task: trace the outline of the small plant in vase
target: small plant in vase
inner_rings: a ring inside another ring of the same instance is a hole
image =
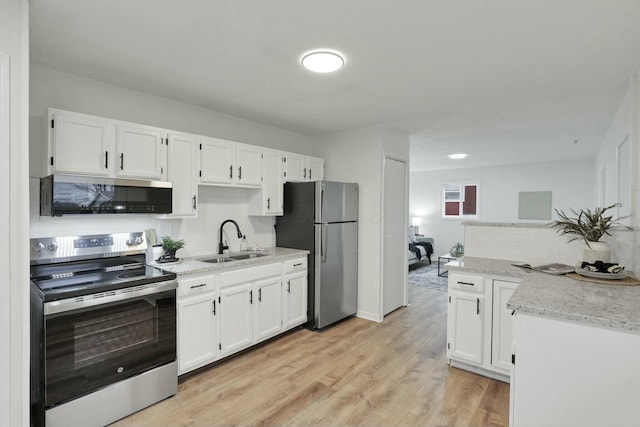
[[[462,257],[464,254],[464,246],[462,243],[458,242],[453,245],[454,246],[450,249],[450,253],[453,257],[458,258]]]
[[[185,246],[184,240],[175,240],[165,235],[162,240],[162,244],[164,252],[164,255],[159,259],[165,262],[177,261],[176,254],[177,251]]]
[[[606,215],[606,211],[622,205],[617,203],[603,208],[596,207],[593,212],[589,209],[576,211],[572,209],[570,210],[576,217],[569,217],[563,210],[554,209],[560,219],[552,222],[551,226],[558,229],[557,232],[561,235],[573,235],[569,242],[582,239],[585,243],[585,247],[583,257],[584,262],[592,263],[599,260],[607,263],[611,262],[611,251],[607,242],[600,242],[600,239],[606,235],[612,235],[609,231],[613,226],[620,226],[630,230],[632,228],[622,224],[619,221],[628,217],[626,216],[614,219],[613,216]]]

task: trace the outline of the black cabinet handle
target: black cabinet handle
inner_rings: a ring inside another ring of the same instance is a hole
[[[120,156],[120,170],[123,170],[123,163],[124,153],[121,153]]]
[[[241,180],[241,174],[242,176],[241,170],[242,172],[242,168],[241,165],[238,169],[238,180]]]
[[[232,179],[233,171],[233,167],[232,165],[229,167],[230,171],[229,178]]]
[[[105,169],[108,169],[108,151],[105,151]]]
[[[470,282],[466,282],[458,281],[457,283],[461,285],[464,285],[475,286],[475,284]]]
[[[213,315],[216,315],[216,303],[215,298],[212,302],[213,308]]]
[[[270,207],[270,198],[268,198],[267,201],[267,208],[269,211]]]
[[[304,168],[303,176],[306,180],[307,176],[307,168]]]
[[[195,211],[197,204],[197,199],[195,194],[192,199],[193,201],[193,208]]]
[[[287,292],[290,293],[291,293],[291,282],[289,279],[288,283],[288,287]]]
[[[201,283],[203,284],[195,285],[194,285],[189,288],[194,289],[202,287],[205,287],[206,285],[206,283]]]
[[[253,304],[253,292],[251,289],[249,296],[250,294],[250,304]]]
[[[480,313],[480,301],[478,297],[477,299],[477,315],[481,314]]]
[[[261,287],[258,292],[258,301],[260,302],[262,301],[261,292]]]
[[[312,178],[312,170],[310,167],[309,172],[309,180],[313,179]]]

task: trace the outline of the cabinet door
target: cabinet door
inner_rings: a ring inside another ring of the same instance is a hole
[[[275,335],[282,330],[282,313],[281,304],[282,298],[281,294],[282,286],[281,277],[277,277],[269,280],[261,281],[256,283],[257,298],[256,311],[256,340],[260,341]]]
[[[262,184],[262,150],[260,147],[244,144],[236,143],[235,164],[236,164],[235,181],[236,185],[260,187]]]
[[[510,371],[511,367],[511,351],[513,339],[513,320],[512,311],[506,308],[506,304],[513,294],[518,285],[517,283],[498,280],[493,280],[493,315],[491,365],[496,368],[503,370],[507,375]]]
[[[307,322],[307,270],[294,274],[289,274],[285,276],[283,293],[284,305],[284,328],[285,330]]]
[[[311,181],[324,180],[324,160],[320,158],[313,157],[309,157],[307,163],[307,169],[306,174],[307,180]],[[303,174],[304,176],[304,169]]]
[[[230,141],[214,138],[206,137],[202,137],[202,142],[200,146],[200,160],[201,164],[200,181],[203,184],[208,184],[229,185],[233,183],[235,170],[234,171],[235,153],[235,143]]]
[[[162,180],[165,165],[166,151],[163,141],[163,131],[160,129],[141,125],[118,123],[116,126],[116,144],[117,148],[116,169],[116,175],[120,177],[137,178],[157,180]]]
[[[225,287],[220,290],[220,323],[221,329],[220,333],[221,349],[221,354],[225,356],[247,347],[253,343],[253,310],[254,298],[253,285],[250,283]]]
[[[307,180],[303,174],[303,171],[305,167],[305,156],[293,153],[285,153],[284,158],[285,174],[284,172],[285,181],[290,182],[299,182]]]
[[[283,182],[282,178],[283,172],[282,154],[278,152],[266,152],[264,155],[264,160],[263,164],[265,168],[263,188],[263,201],[266,214],[281,215],[283,212]]]
[[[198,147],[199,137],[195,135],[178,133],[168,133],[168,164],[167,179],[172,182],[173,194],[173,216],[195,216],[197,212],[197,183],[195,173],[198,169],[197,149]]]
[[[51,110],[49,123],[51,140],[49,162],[51,172],[82,174],[98,176],[112,176],[113,165],[115,161],[113,152],[114,142],[113,127],[109,120],[103,118],[74,113],[55,110]]]
[[[211,293],[204,294],[178,300],[178,373],[183,374],[213,361],[218,357],[218,345],[217,300],[215,294]]]
[[[448,319],[448,353],[449,357],[477,364],[482,364],[483,360],[484,322],[484,295],[460,292],[450,292],[449,296]]]

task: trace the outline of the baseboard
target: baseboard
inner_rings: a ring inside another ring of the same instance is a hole
[[[378,322],[378,323],[383,321],[383,317],[382,317],[377,313],[372,313],[364,311],[358,310],[356,314],[357,317],[376,322]]]

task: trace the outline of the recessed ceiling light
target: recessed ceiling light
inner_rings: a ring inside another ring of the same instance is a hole
[[[338,52],[325,49],[317,50],[305,53],[300,60],[303,67],[311,71],[319,73],[328,73],[335,72],[344,66],[344,57]]]
[[[469,154],[462,153],[459,153],[455,154],[451,154],[447,156],[451,159],[463,159],[467,157],[468,155]]]

